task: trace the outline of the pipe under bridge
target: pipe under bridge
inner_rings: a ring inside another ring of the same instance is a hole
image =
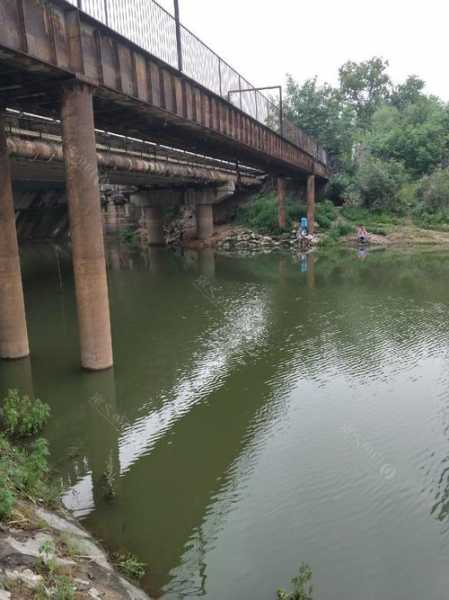
[[[95,128],[138,139],[143,139],[259,169],[278,177],[279,223],[285,226],[285,177],[307,180],[308,199],[312,217],[316,184],[328,178],[327,153],[312,139],[285,118],[282,108],[251,85],[237,72],[153,0],[2,0],[0,7],[0,111],[7,108],[61,120],[62,152],[69,211],[80,336],[82,366],[94,370],[111,368],[113,360],[98,171],[100,161],[97,150]],[[3,112],[0,117],[0,357],[10,359],[28,356],[29,349],[15,220],[10,153],[20,143],[8,140]],[[200,208],[199,220],[205,231],[210,231],[215,197],[203,194],[198,203]]]

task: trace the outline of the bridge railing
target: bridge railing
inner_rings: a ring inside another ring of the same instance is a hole
[[[231,102],[253,118],[262,123],[305,151],[323,164],[327,164],[327,156],[325,150],[312,138],[281,114],[281,106],[257,89],[192,32],[181,24],[180,28],[181,56],[178,56],[178,45],[176,21],[174,17],[154,0],[68,0],[69,2],[142,48],[175,68],[182,64],[182,69],[185,74],[205,87]]]

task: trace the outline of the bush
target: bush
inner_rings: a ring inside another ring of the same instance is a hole
[[[278,224],[278,207],[276,195],[272,193],[267,195],[260,195],[243,206],[238,209],[236,219],[238,223],[258,232],[266,234],[278,234],[282,232]],[[287,228],[291,228],[301,217],[306,216],[307,210],[305,206],[287,197],[285,206],[286,208],[286,214]]]
[[[49,415],[49,407],[45,404],[38,400],[32,400],[26,396],[20,396],[17,391],[10,391],[3,403],[0,436],[0,519],[7,519],[10,515],[18,496],[37,499],[47,494],[48,487],[45,480],[48,470],[48,446],[44,439],[32,440],[20,447],[13,444],[14,440],[36,434],[44,425]]]
[[[386,161],[369,155],[362,158],[355,179],[355,188],[363,207],[376,211],[390,211],[398,213],[402,212],[404,207],[401,204],[400,190],[407,181],[407,177],[405,169],[401,163],[394,160]]]
[[[449,213],[449,169],[437,168],[432,174],[421,179],[417,187],[417,196],[423,212],[439,213],[444,215]]]
[[[319,226],[323,229],[329,229],[337,217],[338,212],[333,203],[329,200],[325,200],[325,201],[317,204],[315,212],[315,219]]]
[[[338,202],[344,200],[347,196],[349,192],[352,182],[351,178],[348,174],[340,173],[332,176],[329,180],[326,186],[326,195],[330,200],[334,202]]]
[[[329,234],[332,239],[335,240],[350,234],[354,232],[355,228],[352,224],[348,223],[339,223],[334,225],[330,231]]]
[[[39,399],[33,400],[26,395],[20,396],[18,390],[9,390],[7,396],[3,401],[3,407],[0,412],[1,421],[0,422],[1,428],[5,431],[8,436],[21,437],[25,437],[34,435],[40,431],[44,426],[50,414],[49,405],[42,403]]]

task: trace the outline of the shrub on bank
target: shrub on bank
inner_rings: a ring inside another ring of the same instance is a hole
[[[422,210],[422,212],[427,212],[445,214],[449,214],[449,169],[438,168],[430,175],[423,177],[418,184],[416,193],[418,201],[417,211]]]
[[[398,213],[403,212],[404,208],[401,203],[401,198],[400,191],[403,185],[407,183],[408,178],[404,166],[400,162],[393,160],[383,160],[373,156],[369,155],[363,157],[359,165],[354,184],[354,191],[360,202],[360,205],[372,211],[382,211]]]
[[[49,487],[45,480],[48,472],[48,445],[44,439],[34,437],[42,428],[47,420],[50,412],[47,405],[38,400],[32,400],[25,396],[20,396],[16,390],[11,390],[3,401],[0,416],[0,520],[8,519],[18,498],[25,497],[34,500],[49,497]],[[21,445],[17,445],[17,439],[21,439]]]
[[[261,194],[238,209],[236,219],[238,223],[255,231],[265,234],[278,234],[282,232],[278,224],[278,205],[275,192],[268,194]],[[306,206],[294,201],[290,198],[287,198],[285,203],[286,213],[287,228],[291,228],[301,217],[306,216],[307,210]]]
[[[238,224],[242,225],[260,233],[274,235],[283,233],[278,224],[278,207],[277,198],[275,193],[256,196],[257,197],[238,209],[236,220]],[[331,201],[327,200],[316,205],[315,216],[316,221],[321,229],[329,229],[337,216],[337,210]],[[296,199],[291,198],[287,198],[285,203],[286,213],[287,229],[297,226],[300,219],[307,216],[307,206]]]

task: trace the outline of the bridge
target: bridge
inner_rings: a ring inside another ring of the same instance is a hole
[[[6,137],[5,108],[54,119],[61,122],[62,144],[59,155],[64,168],[70,223],[80,334],[82,366],[93,371],[112,367],[113,359],[98,175],[99,159],[95,129],[161,144],[262,170],[278,177],[280,224],[285,223],[285,177],[306,181],[312,224],[316,185],[328,177],[326,152],[312,139],[285,118],[282,105],[282,94],[278,104],[253,86],[227,63],[153,0],[3,0],[0,9],[0,222],[0,357],[10,359],[28,356],[29,350],[15,219],[10,157],[11,141]],[[213,224],[213,205],[217,195],[216,189],[213,195],[201,193],[198,198],[199,219],[204,231],[211,231]]]

